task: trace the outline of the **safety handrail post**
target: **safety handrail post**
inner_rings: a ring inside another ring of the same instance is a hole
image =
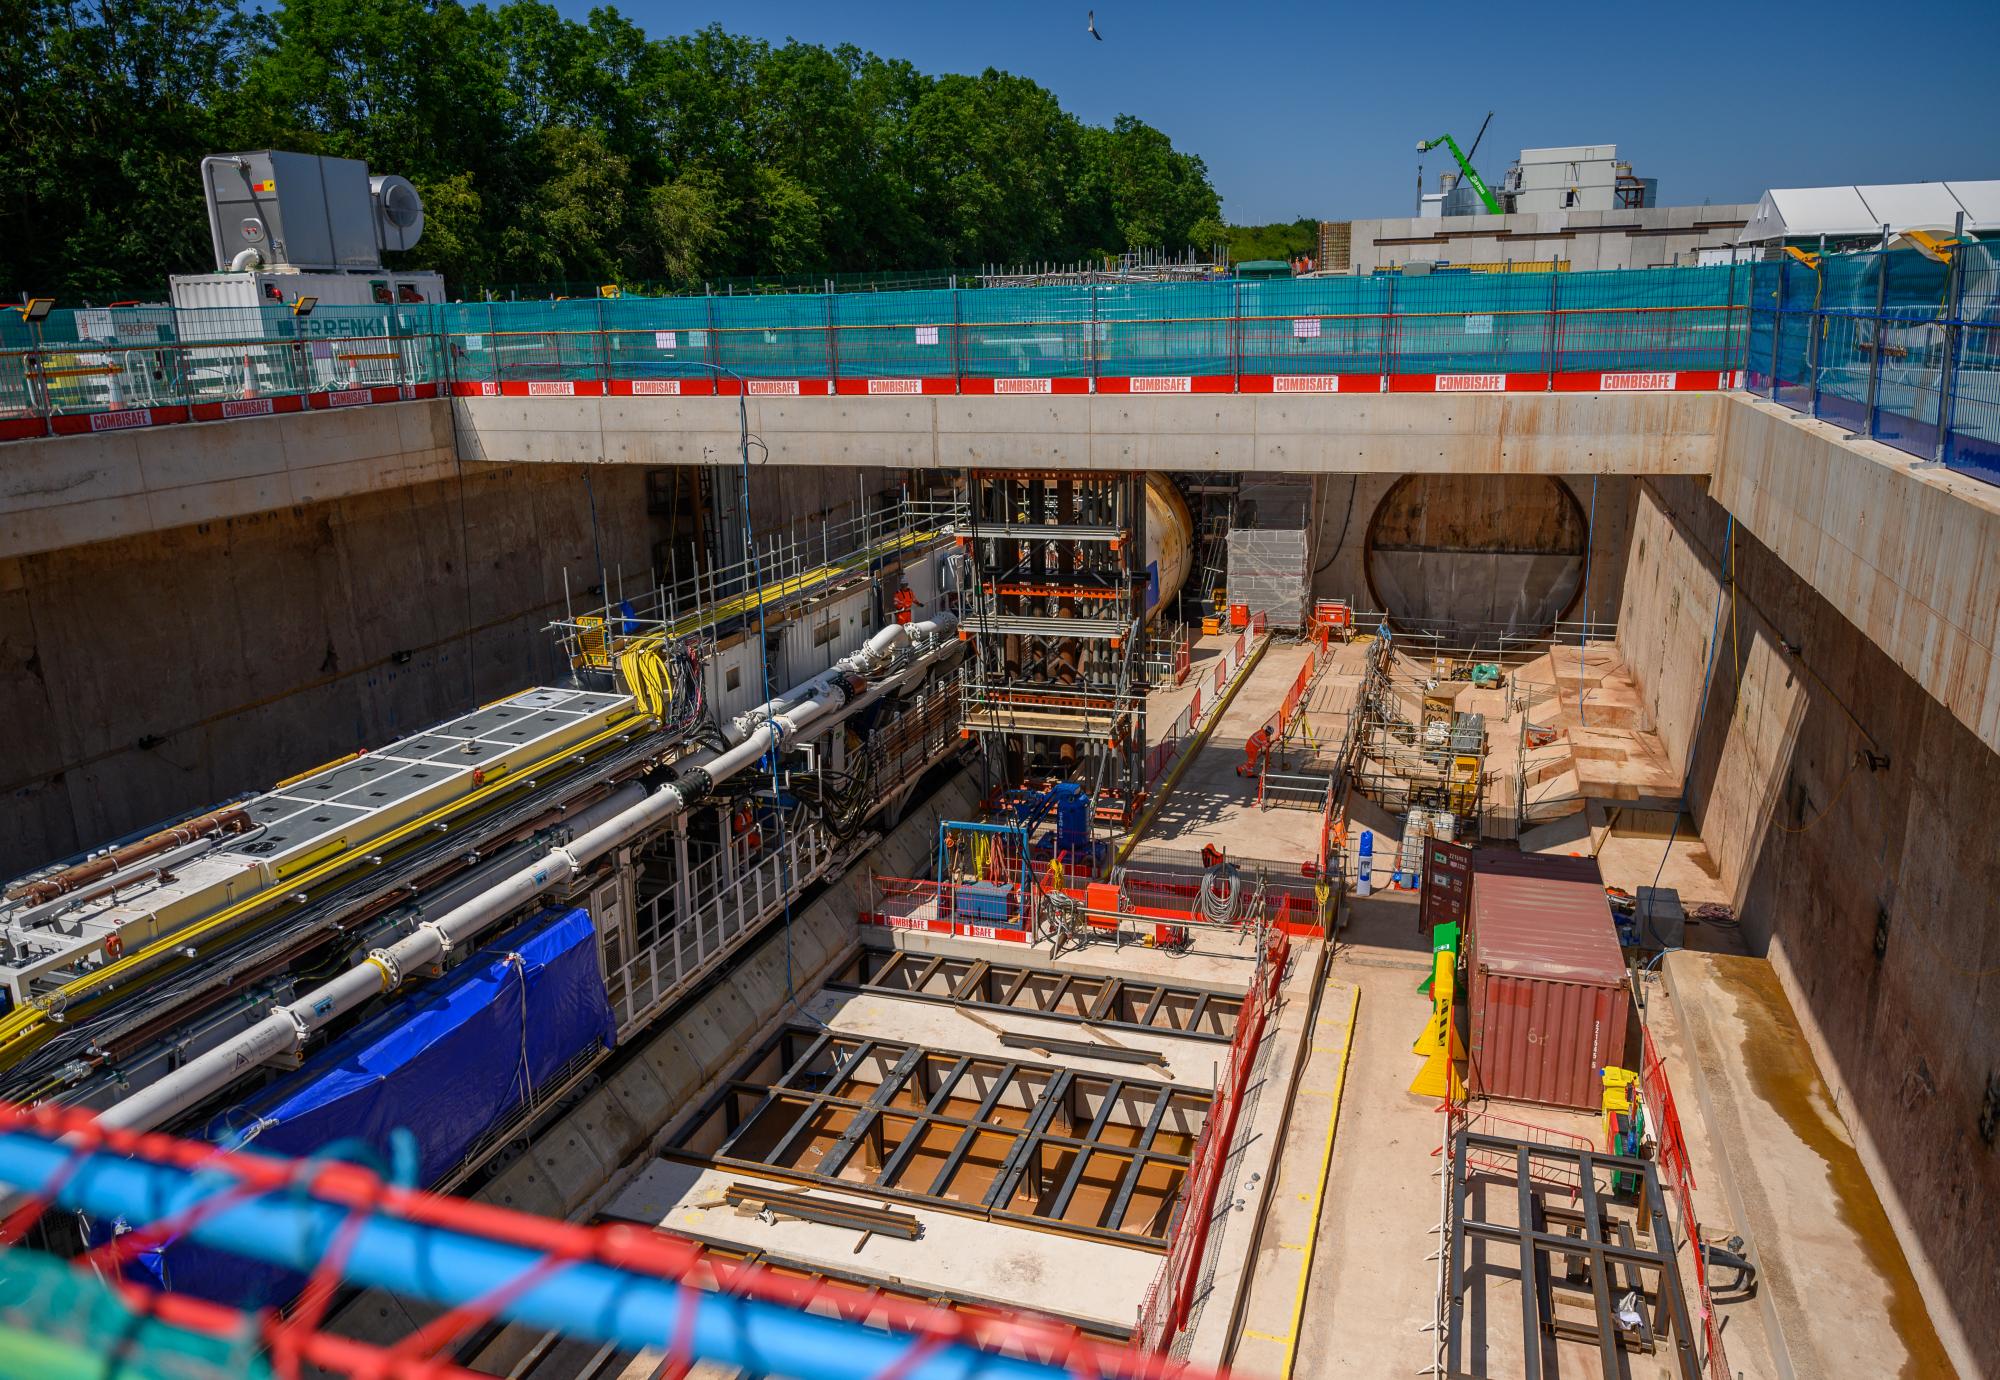
[[[1876,254],[1876,296],[1873,321],[1873,346],[1866,400],[1866,419],[1865,435],[1871,440],[1877,437],[1877,409],[1884,345],[1887,262],[1887,250],[1890,228],[1885,223],[1881,231],[1881,245]],[[1820,310],[1821,304],[1815,303],[1815,314]]]

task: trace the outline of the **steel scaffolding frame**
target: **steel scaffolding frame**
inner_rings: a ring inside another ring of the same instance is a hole
[[[1144,790],[1145,477],[1141,472],[979,472],[968,475],[968,514],[962,533],[972,558],[972,579],[961,610],[960,635],[972,644],[964,684],[964,726],[979,735],[998,776],[1011,785],[1050,779],[1076,781],[1098,799],[1109,791],[1130,802]]]

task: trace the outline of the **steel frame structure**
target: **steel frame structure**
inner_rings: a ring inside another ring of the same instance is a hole
[[[875,992],[958,1007],[1023,1014],[1134,1033],[1169,1034],[1179,1038],[1227,1043],[1232,1037],[1245,1000],[1243,994],[1183,984],[1133,980],[1043,967],[864,945],[824,985],[837,991]]]
[[[913,1202],[923,1206],[1122,1244],[1160,1249],[1190,1163],[1189,1154],[1213,1095],[1156,1081],[1084,1072],[1005,1057],[926,1048],[915,1044],[790,1024],[773,1034],[679,1131],[666,1154],[679,1159]],[[1092,1205],[1087,1186],[1102,1189],[1102,1201],[1087,1222],[1073,1219]],[[926,1160],[937,1164],[927,1179],[915,1182]],[[981,1186],[976,1175],[990,1163],[993,1171]],[[971,1105],[969,1114],[950,1111],[953,1102]]]
[[[1664,1343],[1679,1380],[1702,1380],[1696,1333],[1680,1278],[1670,1218],[1652,1160],[1483,1133],[1454,1122],[1446,1206],[1448,1233],[1442,1373],[1446,1380],[1477,1380],[1462,1367],[1469,1253],[1474,1241],[1515,1248],[1518,1254],[1524,1380],[1543,1380],[1545,1337],[1565,1337],[1594,1344],[1604,1380],[1621,1380],[1630,1371],[1622,1353],[1628,1349],[1653,1352]],[[1467,1203],[1475,1176],[1512,1188],[1517,1220],[1504,1223],[1468,1216]],[[1612,1217],[1600,1174],[1629,1174],[1636,1180],[1637,1221]],[[1573,1179],[1577,1207],[1547,1203],[1548,1186],[1536,1162],[1549,1161],[1564,1180]],[[1595,1321],[1584,1323],[1555,1317],[1558,1292],[1588,1295]],[[1615,1315],[1616,1295],[1636,1290],[1645,1303],[1637,1331],[1620,1327]],[[1552,1268],[1558,1259],[1573,1263],[1569,1271]]]
[[[1096,799],[1108,789],[1132,800],[1145,789],[1144,663],[1146,503],[1143,473],[1059,472],[974,472],[968,476],[969,512],[963,535],[972,557],[973,577],[961,611],[960,633],[973,647],[965,676],[964,723],[982,738],[991,760],[1010,786],[1045,778],[1076,780]]]

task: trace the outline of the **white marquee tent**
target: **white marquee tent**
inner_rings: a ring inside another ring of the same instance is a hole
[[[2000,233],[2000,179],[1863,186],[1775,189],[1765,193],[1737,240],[1746,244],[1877,235],[1886,224],[1892,235],[1914,229],[1951,231],[1961,211],[1966,232]]]

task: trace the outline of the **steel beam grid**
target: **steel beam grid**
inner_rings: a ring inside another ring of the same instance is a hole
[[[826,986],[835,990],[879,992],[899,997],[980,1010],[1004,1011],[1119,1031],[1225,1043],[1232,1038],[1243,995],[1191,986],[1145,981],[904,950],[875,949],[864,945]],[[1129,994],[1147,1003],[1137,1020],[1117,1018],[1109,1014]],[[1157,1023],[1171,1000],[1190,1005],[1185,1026]],[[1072,989],[1086,988],[1082,1010],[1061,1010]],[[939,976],[951,983],[949,992],[924,990]],[[1217,1012],[1215,1029],[1197,1028],[1213,1006]],[[974,994],[991,991],[993,982],[1005,984],[994,998]],[[891,976],[914,969],[907,982],[889,980]],[[1052,988],[1030,987],[1038,981],[1054,984]]]
[[[1629,1372],[1622,1353],[1628,1347],[1650,1351],[1663,1337],[1671,1347],[1673,1372],[1683,1380],[1701,1380],[1702,1373],[1664,1198],[1651,1160],[1480,1133],[1460,1127],[1453,1138],[1450,1163],[1449,1278],[1443,1375],[1461,1376],[1469,1248],[1476,1241],[1517,1248],[1524,1380],[1543,1380],[1545,1334],[1573,1337],[1595,1343],[1604,1380],[1622,1380]],[[1639,1227],[1653,1238],[1651,1248],[1632,1244],[1630,1226],[1612,1221],[1597,1185],[1598,1172],[1629,1174],[1638,1182]],[[1596,1317],[1594,1327],[1554,1319],[1553,1290],[1575,1287],[1550,1268],[1554,1258],[1580,1263]],[[1518,1220],[1505,1224],[1467,1216],[1468,1189],[1474,1174],[1504,1185],[1511,1176]],[[1537,1159],[1556,1161],[1577,1175],[1582,1203],[1580,1212],[1546,1204],[1533,1166]],[[1618,1325],[1614,1284],[1621,1266],[1644,1301],[1646,1278],[1654,1279],[1651,1315],[1636,1333]],[[1550,1222],[1567,1222],[1576,1234],[1547,1230]],[[1471,1150],[1497,1159],[1468,1164]]]
[[[1087,1073],[1003,1057],[933,1049],[905,1042],[787,1025],[767,1040],[701,1108],[666,1152],[678,1158],[852,1191],[856,1189],[924,1206],[1129,1245],[1164,1249],[1164,1225],[1190,1162],[1189,1156],[1154,1147],[1173,1104],[1206,1110],[1210,1093],[1120,1075]],[[1064,1221],[1087,1161],[1101,1152],[1127,1163],[1116,1188],[1094,1223]],[[995,1135],[1007,1138],[1007,1149],[976,1205],[945,1196],[979,1139]],[[1073,1155],[1057,1206],[1028,1213],[1008,1208],[1029,1172],[1041,1173],[1049,1151]],[[1161,1231],[1120,1229],[1146,1169],[1157,1164],[1173,1179],[1156,1220]],[[844,1176],[856,1150],[870,1135],[880,1138],[885,1117],[911,1124],[872,1178]],[[843,1113],[849,1121],[813,1168],[802,1170],[783,1163],[803,1130]],[[899,1182],[934,1131],[956,1132],[951,1149],[925,1189],[906,1188]],[[1116,1103],[1150,1098],[1150,1111],[1135,1143],[1103,1139]],[[760,1157],[736,1153],[746,1132],[780,1104],[791,1117],[783,1132]],[[949,1114],[942,1109],[975,1069],[993,1075],[973,1115]],[[891,1061],[885,1075],[866,1099],[832,1093],[870,1059]],[[1019,1123],[995,1118],[1000,1099],[1027,1078],[1044,1083]],[[1085,1135],[1054,1130],[1058,1113],[1073,1127],[1077,1121],[1075,1097],[1085,1089],[1104,1098]],[[896,1097],[914,1080],[922,1093],[923,1071],[941,1061],[951,1067],[916,1105],[895,1105]],[[688,1149],[693,1135],[721,1115],[727,1135],[711,1155]],[[744,1077],[776,1053],[785,1067],[771,1082]],[[839,1054],[830,1070],[820,1056],[831,1049]]]

